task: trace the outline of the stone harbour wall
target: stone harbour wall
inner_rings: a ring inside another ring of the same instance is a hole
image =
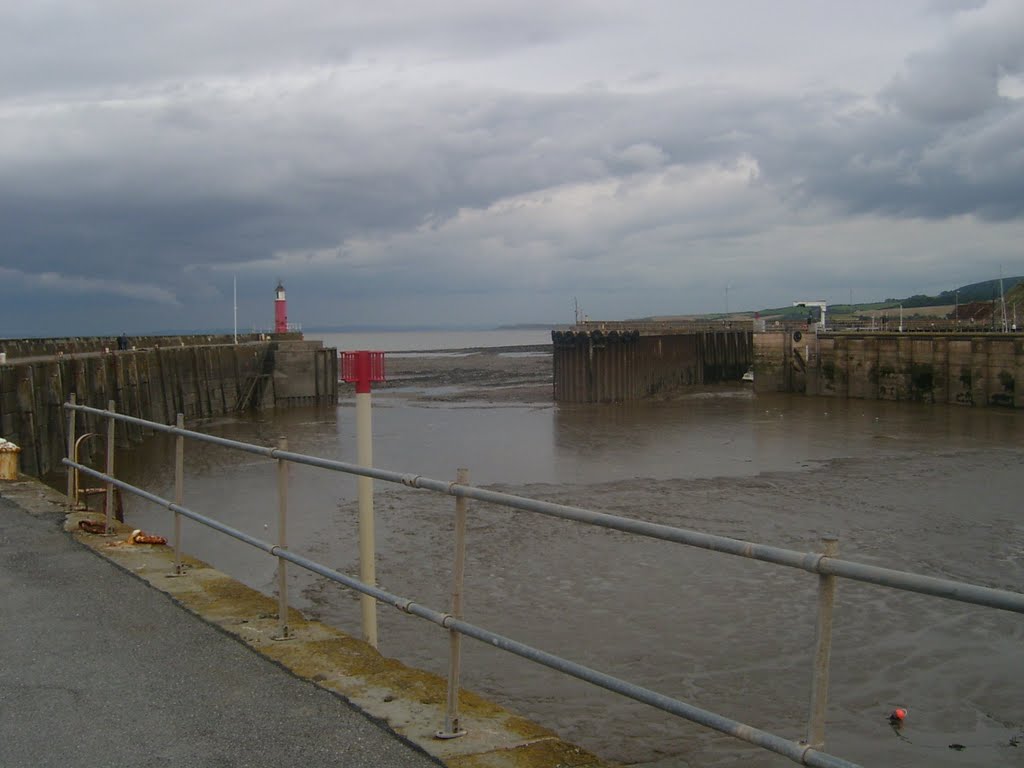
[[[1016,382],[1024,379],[1024,334],[898,333],[802,333],[797,330],[754,334],[755,392],[794,392],[823,396],[955,404],[977,406],[1024,407],[1024,390],[1016,388]]]
[[[78,403],[104,409],[113,401],[116,411],[163,424],[174,424],[177,412],[184,414],[186,421],[279,405],[335,404],[337,400],[337,350],[323,348],[319,342],[265,341],[183,344],[179,338],[161,338],[148,347],[117,351],[79,351],[84,344],[70,344],[67,352],[55,346],[51,354],[11,358],[10,352],[0,368],[0,435],[21,447],[21,471],[40,478],[60,468],[67,451],[67,415],[62,406],[74,392]],[[116,441],[121,448],[141,441],[147,434],[141,426],[117,422]],[[76,434],[105,431],[101,418],[77,416]],[[81,458],[91,462],[93,451],[102,451],[101,440],[83,442]],[[47,340],[34,340],[34,352],[47,347]]]

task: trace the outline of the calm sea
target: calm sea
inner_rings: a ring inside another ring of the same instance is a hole
[[[334,347],[340,351],[375,350],[388,352],[497,347],[542,345],[551,343],[551,331],[541,329],[495,329],[491,330],[450,330],[376,331],[333,333],[321,333],[309,332],[304,334],[306,339],[323,341],[325,347]]]

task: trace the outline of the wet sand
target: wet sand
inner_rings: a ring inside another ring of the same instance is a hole
[[[498,490],[803,551],[815,551],[824,534],[839,533],[843,558],[1016,591],[1024,584],[1024,531],[1019,512],[1024,414],[1005,410],[754,394],[740,385],[678,393],[672,400],[610,406],[559,406],[552,403],[550,346],[387,354],[388,383],[374,389],[375,465],[449,479],[457,466],[471,467],[471,482]],[[807,708],[816,578],[805,573],[472,503],[466,589],[467,620],[789,738],[800,738]],[[863,764],[923,767],[1021,764],[1024,735],[1018,672],[1024,668],[1024,624],[1020,616],[848,582],[839,583],[828,727],[828,750]],[[609,759],[675,768],[680,765],[772,767],[790,762],[474,643],[465,643],[464,685],[508,705]],[[449,500],[397,486],[377,483],[378,578],[384,587],[437,609],[447,605],[451,556]],[[358,572],[355,490],[340,478],[295,471],[295,519],[288,543],[314,558],[350,573]],[[257,534],[273,520],[273,473],[255,462],[189,447],[189,499],[213,506],[221,520]],[[294,451],[351,461],[355,443],[350,397],[324,413],[298,409],[209,426],[206,430],[257,443],[285,433]],[[380,612],[383,652],[440,674],[446,669],[447,638],[394,611]],[[358,599],[319,580],[290,571],[301,611],[342,628],[358,626]],[[272,561],[207,538],[193,552],[271,593],[275,585]],[[141,449],[123,468],[172,487],[170,441],[149,459]],[[132,507],[129,516],[164,534],[167,515]],[[909,708],[909,720],[899,734],[890,729],[885,714],[897,705]]]
[[[381,395],[395,394],[420,402],[454,402],[463,401],[541,403],[552,401],[552,361],[550,344],[534,346],[437,350],[422,352],[386,353],[386,382],[374,389]]]

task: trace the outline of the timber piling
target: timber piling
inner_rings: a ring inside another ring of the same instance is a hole
[[[599,323],[573,326],[570,330],[552,331],[554,400],[563,403],[606,403],[639,400],[646,397],[667,393],[682,387],[732,381],[739,382],[743,374],[753,362],[752,332],[748,324],[725,324],[713,326],[693,324],[677,325],[630,323]]]

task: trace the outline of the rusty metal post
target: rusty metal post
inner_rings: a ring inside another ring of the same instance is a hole
[[[286,460],[278,458],[278,543],[276,549],[287,549],[287,538],[286,534],[287,520],[287,504],[288,466]],[[286,561],[278,556],[278,635],[274,638],[280,640],[289,638],[289,630],[287,622],[288,614],[288,599]],[[278,449],[287,452],[288,444],[287,438],[282,436],[278,441]]]
[[[184,495],[184,436],[178,432],[175,439],[175,503],[179,506],[183,505]],[[176,511],[174,515],[174,533],[175,567],[174,571],[176,575],[182,575],[184,571],[181,559],[182,526],[180,513]],[[179,412],[176,416],[176,427],[180,430],[184,429],[184,416]]]
[[[819,578],[816,642],[806,742],[811,748],[820,750],[825,746],[825,717],[827,705],[831,640],[836,584],[836,576],[821,574]],[[830,558],[839,555],[838,538],[831,536],[827,536],[822,538],[823,550],[823,557]]]
[[[75,451],[76,431],[76,411],[69,408],[68,415],[67,442],[67,454],[69,460],[76,461],[77,459]],[[67,502],[69,515],[74,510],[77,502],[77,490],[75,487],[75,478],[77,470],[68,466],[67,473]],[[72,406],[76,405],[76,394],[72,392],[69,396],[69,402]]]
[[[444,729],[435,733],[436,738],[451,739],[465,735],[466,731],[460,728],[458,706],[458,699],[460,687],[461,657],[461,635],[456,629],[449,629],[449,641],[450,651],[446,709]],[[465,567],[467,499],[457,495],[455,504],[454,540],[455,546],[450,615],[457,619],[463,618],[463,590]],[[465,485],[469,483],[469,471],[465,468],[458,468],[456,484]]]
[[[114,477],[114,449],[116,420],[110,415],[107,419],[106,471],[107,476]],[[106,485],[105,528],[105,533],[112,533],[113,525],[112,525],[114,502],[114,488],[113,483],[108,481]],[[112,415],[116,409],[115,400],[109,400],[107,410]]]

